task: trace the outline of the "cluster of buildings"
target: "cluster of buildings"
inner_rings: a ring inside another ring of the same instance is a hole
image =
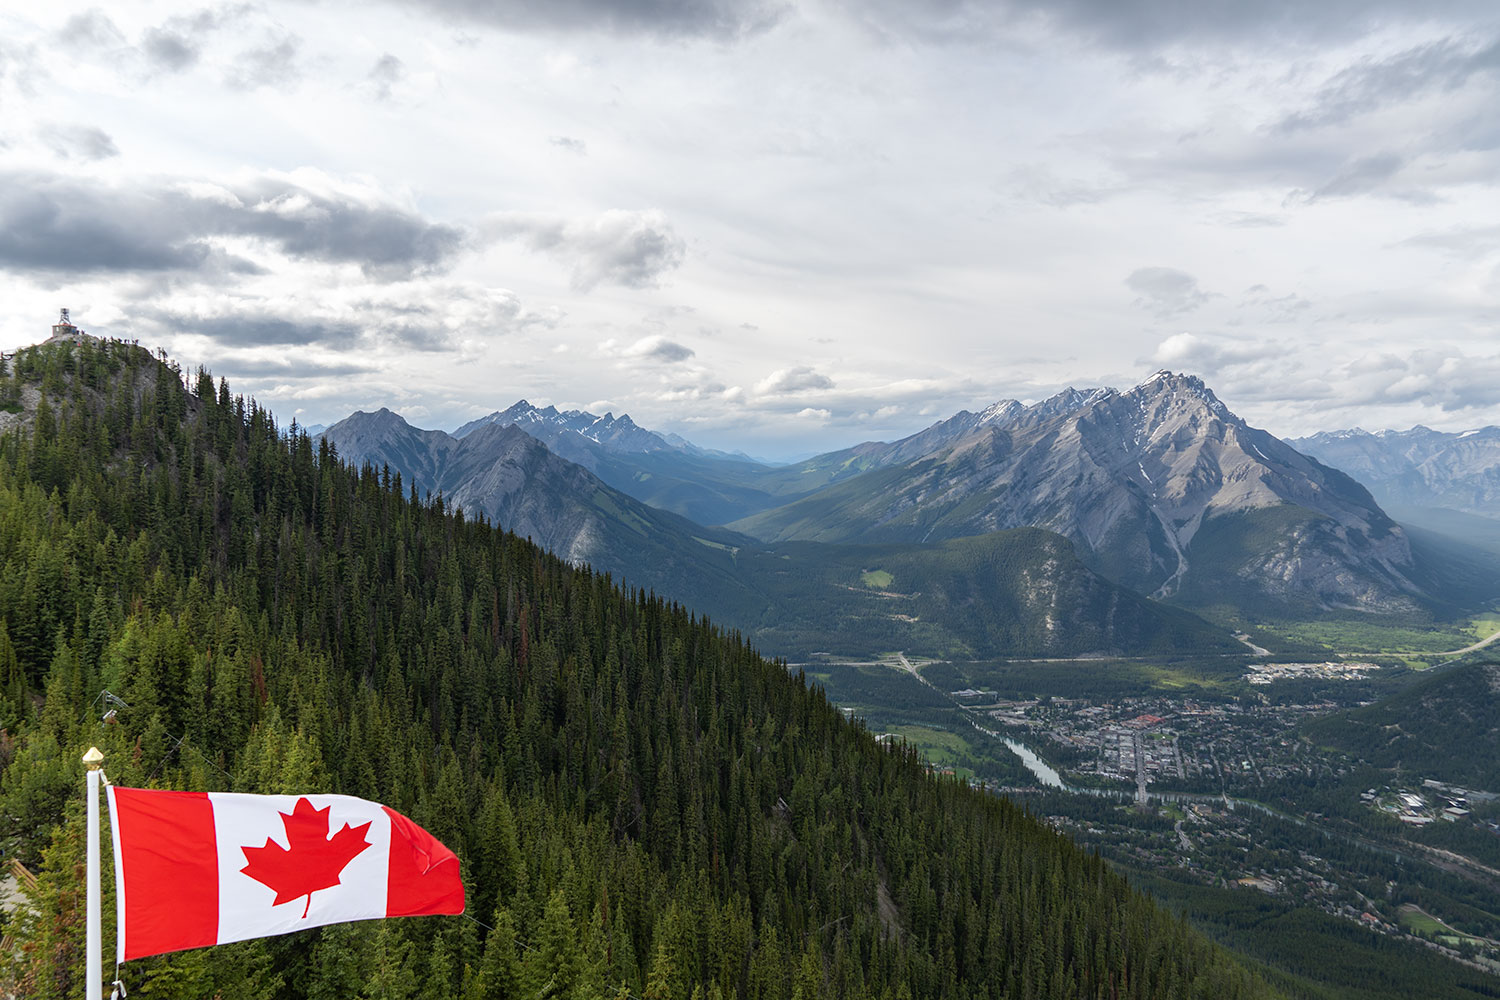
[[[1266,685],[1278,680],[1361,680],[1367,678],[1371,672],[1380,669],[1378,664],[1347,661],[1326,661],[1319,663],[1258,663],[1250,664],[1243,678],[1252,684]]]
[[[1434,779],[1425,779],[1420,790],[1383,788],[1379,790],[1371,788],[1360,794],[1360,801],[1370,807],[1392,814],[1401,822],[1414,826],[1423,826],[1438,820],[1456,822],[1470,818],[1470,796],[1477,801],[1492,801],[1500,796],[1494,793],[1474,791],[1440,782]]]

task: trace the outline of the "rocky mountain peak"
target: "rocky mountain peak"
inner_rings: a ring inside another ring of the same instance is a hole
[[[462,439],[481,427],[491,424],[519,426],[568,459],[592,468],[597,465],[596,457],[589,453],[594,449],[617,453],[635,453],[688,449],[638,425],[626,414],[616,415],[611,411],[602,416],[583,410],[560,410],[552,404],[540,409],[522,398],[504,411],[497,411],[473,420],[454,431],[453,436]]]
[[[1028,411],[1033,417],[1045,419],[1063,415],[1077,411],[1115,394],[1115,390],[1104,388],[1097,388],[1082,390],[1070,386],[1060,392],[1031,406]]]
[[[1021,403],[1013,399],[1003,399],[988,406],[977,415],[976,424],[982,424],[1009,419],[1025,408]]]
[[[386,407],[382,407],[375,411],[356,411],[335,425],[347,431],[363,433],[385,433],[411,426],[404,418]]]
[[[1201,378],[1195,375],[1177,373],[1162,368],[1129,391],[1124,395],[1140,399],[1160,399],[1165,398],[1202,403],[1220,417],[1238,420],[1220,400]]]

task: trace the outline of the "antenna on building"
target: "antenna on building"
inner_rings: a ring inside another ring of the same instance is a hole
[[[62,326],[71,325],[70,317],[68,308],[61,308],[59,321],[58,325]]]

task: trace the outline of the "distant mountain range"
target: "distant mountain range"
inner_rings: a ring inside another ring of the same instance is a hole
[[[479,513],[575,562],[586,562],[630,584],[673,597],[751,634],[769,651],[786,656],[825,652],[862,655],[901,649],[956,656],[1117,654],[1223,651],[1237,648],[1227,634],[1184,612],[1158,604],[1103,578],[1080,562],[1066,541],[1044,530],[1011,531],[936,545],[765,544],[725,528],[705,527],[616,490],[580,464],[567,460],[513,423],[491,419],[463,428],[463,437],[414,427],[384,408],[374,413],[356,413],[328,428],[323,437],[347,460],[387,468],[420,494],[441,494],[446,503]],[[626,469],[619,456],[677,455],[686,463],[719,463],[718,471],[766,467],[689,451],[680,445],[654,446],[639,429],[576,440],[601,423],[582,415],[511,408],[541,435],[607,469]]]
[[[1500,519],[1500,427],[1491,426],[1458,433],[1439,432],[1418,425],[1406,431],[1367,432],[1359,428],[1321,433],[1288,442],[1299,450],[1364,482],[1381,505],[1403,508],[1437,508]]]
[[[677,513],[700,524],[722,524],[780,502],[778,493],[768,492],[762,480],[772,468],[742,455],[700,448],[673,434],[661,434],[638,427],[628,415],[600,417],[582,410],[559,411],[554,407],[536,408],[523,399],[504,411],[497,411],[463,425],[451,435],[462,440],[484,426],[514,426],[540,441],[556,454],[587,469],[609,485],[651,505]]]
[[[936,544],[1035,527],[1065,537],[1083,566],[1131,590],[1195,608],[1224,607],[1290,617],[1327,612],[1411,613],[1500,591],[1495,572],[1426,530],[1407,532],[1356,479],[1235,416],[1197,377],[1160,371],[1132,389],[1070,389],[1033,405],[1005,399],[977,412],[963,411],[898,441],[865,443],[787,466],[770,466],[642,428],[628,417],[534,407],[524,400],[464,425],[452,434],[415,429],[388,411],[354,415],[324,432],[344,457],[387,464],[415,486],[490,517],[575,561],[585,561],[668,593],[693,594],[695,603],[750,628],[772,628],[771,614],[802,622],[804,615],[783,603],[794,593],[800,601],[825,584],[860,591],[864,565],[849,584],[851,547],[883,546],[884,562],[895,562],[892,546],[931,553]],[[957,606],[938,602],[940,643],[970,643]],[[898,582],[877,589],[919,600],[918,589]],[[805,584],[787,589],[784,570],[790,560]],[[1122,649],[1117,633],[1104,630],[1104,646]],[[760,557],[777,550],[778,573]],[[861,622],[879,613],[862,604]],[[1045,546],[1023,546],[1039,558]]]
[[[863,446],[848,453],[869,470],[792,502],[740,520],[730,526],[762,539],[922,541],[973,535],[1026,524],[1046,528],[1072,539],[1086,563],[1129,587],[1196,605],[1218,603],[1397,611],[1414,609],[1427,592],[1429,583],[1405,533],[1358,483],[1236,417],[1198,378],[1162,371],[1130,390],[1070,391],[1029,407],[1007,401],[977,415],[961,414],[892,445]]]

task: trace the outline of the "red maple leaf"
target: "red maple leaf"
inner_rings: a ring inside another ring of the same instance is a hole
[[[330,807],[316,810],[305,796],[297,801],[291,814],[281,813],[289,849],[268,838],[262,847],[241,847],[248,863],[240,872],[276,891],[273,907],[306,895],[303,917],[307,916],[313,892],[341,884],[339,876],[347,864],[371,845],[364,838],[370,822],[352,828],[346,823],[333,837],[328,836]]]

